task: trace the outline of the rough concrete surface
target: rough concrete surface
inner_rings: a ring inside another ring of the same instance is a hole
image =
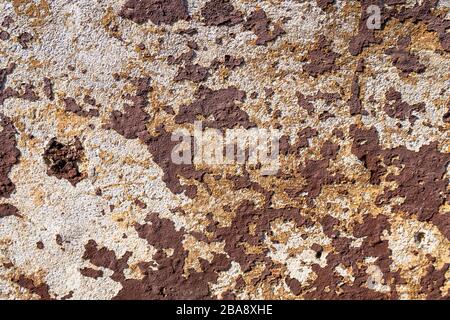
[[[450,299],[450,220],[449,164],[450,81],[449,0],[258,0],[0,0],[0,299]],[[170,135],[180,127],[192,131],[195,120],[203,120],[209,127],[220,129],[279,128],[281,170],[275,175],[261,175],[261,166],[249,164],[219,165],[175,164],[169,160],[173,146]],[[370,5],[380,7],[380,29],[368,29]]]

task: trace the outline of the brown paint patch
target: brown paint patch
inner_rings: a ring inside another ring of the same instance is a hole
[[[205,4],[201,11],[205,24],[211,26],[217,26],[221,25],[232,26],[240,23],[243,21],[242,14],[236,10],[229,0],[211,0]]]
[[[272,31],[271,28],[272,22],[267,16],[263,9],[258,9],[253,11],[243,24],[244,30],[250,30],[254,32],[257,37],[256,41],[256,45],[264,45],[268,43],[277,39],[277,38],[285,33],[284,29],[278,24],[274,24]]]
[[[0,204],[0,219],[8,216],[12,216],[21,217],[21,216],[18,209],[14,206],[9,204]]]
[[[86,267],[79,270],[82,275],[86,277],[89,277],[95,279],[100,278],[103,276],[103,272],[102,270],[98,270],[87,267]]]
[[[386,181],[395,181],[398,187],[392,189],[385,188],[384,193],[378,197],[376,201],[378,205],[389,203],[391,199],[399,197],[403,199],[402,203],[393,205],[394,211],[401,211],[416,215],[419,221],[429,221],[433,223],[448,237],[448,226],[443,215],[439,211],[440,206],[444,204],[446,198],[448,181],[445,176],[447,166],[450,161],[450,155],[440,152],[437,148],[437,142],[422,146],[418,152],[411,151],[402,146],[391,149],[383,149],[380,145],[376,128],[366,129],[357,128],[354,124],[349,131],[354,139],[352,151],[363,163],[370,172],[370,183],[379,184],[382,178],[387,172],[387,166],[395,166],[400,170],[398,174],[390,173],[385,177]]]
[[[4,197],[7,198],[14,192],[15,186],[8,176],[14,166],[19,162],[20,152],[17,146],[17,142],[15,136],[17,132],[14,126],[9,118],[0,113],[0,133],[0,198]],[[1,80],[0,82],[0,90],[1,88]],[[1,72],[0,74],[0,81],[1,79]]]
[[[16,282],[19,286],[30,291],[30,292],[39,296],[41,300],[50,300],[52,299],[49,292],[49,286],[43,282],[39,283],[38,283],[34,280],[24,275],[20,275]]]
[[[407,36],[399,39],[397,48],[390,48],[386,50],[386,54],[390,55],[392,59],[394,66],[398,68],[402,73],[403,75],[407,75],[413,72],[417,73],[421,73],[425,71],[425,66],[419,62],[419,58],[416,54],[411,54],[408,48],[411,42],[411,36]]]
[[[236,101],[243,102],[247,93],[234,87],[230,87],[226,89],[212,90],[203,86],[196,92],[195,96],[197,100],[190,105],[182,105],[175,119],[176,123],[193,123],[199,116],[203,116],[204,118],[213,117],[213,121],[208,120],[203,122],[204,127],[216,128],[219,129],[228,128],[230,129],[239,126],[241,126],[247,129],[256,125],[250,121],[247,113],[238,107]]]
[[[413,124],[417,118],[412,112],[421,112],[425,111],[425,103],[420,103],[412,105],[402,101],[402,97],[401,93],[397,91],[393,88],[390,88],[385,95],[386,99],[386,103],[384,109],[385,111],[390,117],[395,118],[402,120],[408,119],[411,124]]]
[[[331,48],[331,42],[326,39],[325,36],[321,35],[317,43],[316,48],[308,53],[307,58],[309,62],[303,67],[304,71],[308,73],[311,77],[316,77],[330,71],[337,70],[338,66],[334,63],[340,56],[339,54],[332,51]]]

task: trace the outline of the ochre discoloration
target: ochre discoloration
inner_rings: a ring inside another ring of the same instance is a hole
[[[16,0],[0,5],[0,85],[0,299],[416,299],[449,299],[450,198],[449,175],[449,67],[448,7],[434,0],[404,2],[373,0],[349,1],[317,0],[306,1],[178,0],[74,1]],[[262,175],[263,167],[253,164],[210,165],[203,163],[177,164],[170,161],[173,148],[172,134],[182,128],[192,136],[195,121],[202,120],[204,127],[218,129],[278,128],[281,132],[280,169],[275,175]],[[381,5],[381,30],[367,29],[369,5]]]

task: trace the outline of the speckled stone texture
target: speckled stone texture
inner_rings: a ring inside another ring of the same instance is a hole
[[[450,61],[450,2],[446,0],[266,0],[262,1],[239,0],[0,0],[0,299],[450,299],[450,192],[449,183]],[[202,120],[207,127],[219,129],[277,128],[280,132],[280,169],[276,175],[263,175],[261,166],[248,163],[228,165],[176,164],[171,161],[172,133],[181,128],[193,133],[195,120]],[[369,29],[374,6],[379,9],[380,29]]]

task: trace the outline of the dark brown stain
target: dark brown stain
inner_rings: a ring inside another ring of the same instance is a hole
[[[187,20],[189,17],[187,1],[183,0],[128,0],[123,6],[119,14],[123,18],[131,20],[136,23],[141,24],[150,21],[157,25],[166,24],[173,24],[179,20]]]
[[[48,144],[44,153],[43,156],[45,162],[48,167],[47,174],[50,176],[54,176],[60,179],[66,179],[74,186],[86,177],[86,173],[80,173],[78,164],[84,155],[84,150],[80,141],[77,136],[72,144],[65,145],[57,141],[56,138],[52,138]]]
[[[136,93],[134,96],[128,95],[124,97],[134,103],[132,105],[124,103],[124,113],[115,109],[110,116],[110,124],[106,125],[105,128],[114,130],[123,136],[128,139],[135,139],[139,136],[145,135],[146,131],[146,124],[150,117],[144,109],[148,104],[148,94],[151,89],[151,78],[142,78],[135,80]]]
[[[13,73],[13,72],[16,67],[15,63],[11,63],[5,68],[0,69],[0,105],[3,105],[3,102],[7,99],[16,95],[18,94],[12,89],[8,87],[6,89],[5,86],[8,76]]]
[[[5,16],[2,22],[1,26],[5,28],[9,28],[14,22],[14,20],[11,16],[7,15],[8,16]]]
[[[306,96],[300,92],[296,92],[297,99],[298,103],[298,105],[307,111],[309,115],[313,115],[315,110],[314,108],[314,104],[313,102],[321,100],[325,101],[326,104],[330,106],[331,105],[342,98],[340,94],[339,93],[335,93],[323,92],[319,90],[317,94],[312,95],[308,95]]]
[[[10,34],[6,31],[2,30],[1,32],[0,30],[0,40],[5,41],[9,40],[10,38]]]
[[[436,269],[435,265],[429,265],[427,268],[427,273],[422,277],[420,282],[421,288],[421,293],[426,295],[427,300],[449,300],[450,296],[450,289],[442,295],[440,288],[442,288],[448,280],[445,276],[450,267],[450,263],[446,263],[441,269]],[[431,263],[435,262],[434,258],[430,256],[427,256]]]
[[[337,228],[340,221],[330,216],[326,216],[321,223],[325,234],[332,239],[332,242],[335,252],[329,253],[326,258],[328,264],[324,267],[321,267],[315,263],[312,267],[317,277],[309,287],[304,289],[309,291],[305,294],[305,298],[310,299],[322,299],[365,300],[390,299],[398,298],[394,285],[403,283],[403,280],[397,272],[393,272],[389,269],[392,262],[390,257],[392,252],[389,248],[387,240],[381,240],[382,233],[386,231],[390,232],[390,225],[386,216],[380,215],[374,217],[366,215],[362,223],[355,225],[353,229],[353,235],[358,238],[364,238],[363,243],[360,248],[351,247],[352,239],[340,236]],[[362,263],[366,256],[378,257],[375,263],[383,273],[384,281],[390,284],[391,290],[391,294],[384,294],[370,289],[367,285],[369,278],[366,268]],[[351,267],[355,278],[352,285],[347,284],[340,285],[343,279],[334,269],[341,263],[344,267]]]
[[[209,77],[209,73],[208,68],[201,66],[197,64],[188,64],[179,69],[177,74],[174,79],[175,81],[179,81],[188,80],[198,83],[204,81]]]
[[[9,198],[14,191],[15,187],[14,183],[10,180],[9,175],[14,165],[15,165],[19,162],[20,152],[17,146],[16,136],[17,132],[13,124],[9,118],[0,113],[0,128],[3,128],[0,132],[0,198]],[[0,81],[1,79],[1,72],[0,74]],[[0,82],[0,89],[1,87],[1,80]]]
[[[313,204],[313,200],[318,197],[324,185],[339,183],[343,178],[342,174],[338,173],[332,173],[327,170],[330,160],[335,159],[339,150],[339,146],[334,144],[330,141],[326,141],[321,149],[322,160],[307,160],[304,166],[300,167],[300,173],[307,182],[306,186],[298,190],[289,189],[285,191],[292,197],[296,197],[303,193],[307,193],[307,200],[309,204]]]
[[[40,250],[44,249],[44,243],[42,241],[38,241],[36,244],[36,247]]]
[[[440,0],[425,0],[420,3],[416,3],[413,7],[406,7],[396,8],[395,6],[407,3],[402,0],[392,0],[388,1],[380,0],[360,0],[361,4],[361,14],[358,29],[358,34],[351,39],[349,43],[349,51],[353,56],[357,56],[362,52],[364,48],[374,44],[381,44],[384,39],[375,37],[376,30],[367,29],[367,21],[372,14],[368,11],[368,6],[375,5],[380,8],[381,18],[381,29],[383,29],[387,22],[394,18],[403,23],[408,20],[416,24],[423,21],[427,26],[427,30],[437,32],[442,48],[447,51],[450,51],[450,35],[446,30],[450,27],[450,22],[443,17],[434,15],[433,10],[438,4]],[[413,59],[413,63],[405,62],[402,57],[404,54],[399,55],[394,56],[396,66],[403,68],[409,73],[409,71],[421,70],[422,68],[414,56],[408,56]],[[394,8],[387,8],[384,4],[394,6]],[[396,53],[393,49],[391,54]]]
[[[194,185],[182,185],[180,181],[180,177],[183,177],[187,179],[193,179],[201,182],[206,172],[197,171],[193,164],[176,164],[171,161],[171,152],[179,142],[177,141],[172,141],[172,134],[166,131],[164,127],[159,127],[158,130],[157,136],[151,136],[149,135],[141,139],[147,146],[150,153],[151,153],[156,164],[163,170],[164,174],[162,179],[171,192],[178,194],[185,192],[185,195],[192,199],[197,196],[197,187]]]
[[[124,279],[123,270],[129,267],[127,263],[132,253],[127,251],[119,260],[114,251],[108,249],[104,247],[99,248],[97,243],[93,240],[89,240],[85,247],[85,251],[82,257],[85,260],[87,260],[95,266],[109,269],[114,272],[111,278],[115,281],[120,281]]]
[[[367,115],[367,112],[363,109],[362,102],[360,97],[361,89],[359,81],[359,76],[355,73],[352,80],[351,87],[351,96],[348,102],[348,103],[350,107],[350,115],[354,116],[355,115],[362,114]]]

